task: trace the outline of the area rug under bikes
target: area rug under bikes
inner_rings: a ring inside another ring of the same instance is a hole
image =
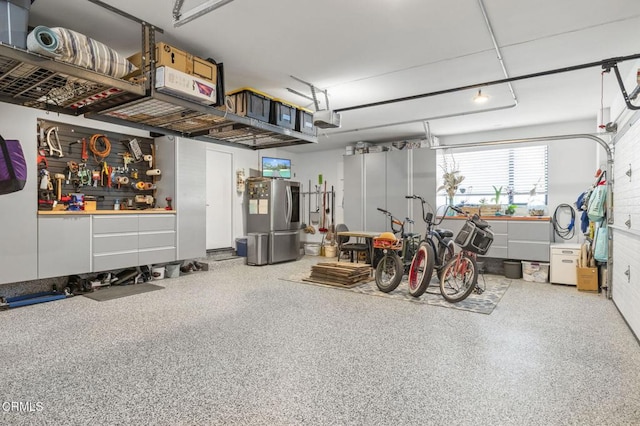
[[[282,280],[311,285],[315,285],[374,296],[406,301],[412,303],[433,305],[485,314],[491,314],[510,285],[512,280],[499,275],[487,274],[481,274],[478,279],[478,284],[485,290],[480,294],[473,292],[463,301],[456,303],[449,303],[440,295],[438,279],[434,276],[426,293],[419,298],[415,298],[409,294],[407,277],[405,276],[397,289],[389,293],[384,293],[377,289],[375,279],[350,288],[346,288],[308,281],[309,273],[299,273]]]

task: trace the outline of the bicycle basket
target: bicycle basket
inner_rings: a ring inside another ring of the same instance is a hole
[[[494,237],[493,232],[488,229],[480,229],[472,221],[467,221],[455,238],[455,243],[461,247],[462,249],[482,255],[486,254],[492,244]]]
[[[375,237],[373,244],[374,248],[381,249],[402,250],[402,240],[397,239],[392,233],[382,233],[379,237]]]

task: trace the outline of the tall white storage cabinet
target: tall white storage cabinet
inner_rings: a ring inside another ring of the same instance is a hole
[[[177,137],[164,137],[155,139],[157,166],[163,172],[158,180],[157,201],[159,205],[164,205],[166,197],[171,197],[173,201],[173,206],[176,211],[176,246],[177,260],[182,260],[206,256],[206,146],[204,142]]]
[[[613,269],[612,298],[622,315],[636,335],[640,337],[640,258],[638,254],[640,250],[640,197],[640,127],[640,113],[636,112],[628,122],[619,127],[622,133],[614,140],[615,158],[614,181],[613,180],[614,224],[611,228],[613,239]]]
[[[377,210],[377,208],[388,210],[395,216],[402,219],[408,216],[408,203],[404,197],[408,194],[410,176],[409,169],[410,150],[404,150],[344,156],[344,216],[345,224],[352,230],[362,230],[374,232],[390,230],[389,218]]]

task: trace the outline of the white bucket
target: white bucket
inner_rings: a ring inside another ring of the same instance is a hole
[[[320,244],[316,243],[307,243],[305,244],[304,245],[304,249],[305,255],[309,255],[316,256],[320,255],[320,248],[321,248]]]
[[[165,267],[163,266],[161,267],[153,267],[151,271],[152,279],[157,280],[164,279],[165,275]]]

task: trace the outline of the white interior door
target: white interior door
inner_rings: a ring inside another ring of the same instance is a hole
[[[207,149],[207,170],[206,193],[206,246],[207,250],[234,247],[232,234],[233,226],[233,218],[232,214],[233,204],[232,198],[234,189],[233,162],[233,154]]]

